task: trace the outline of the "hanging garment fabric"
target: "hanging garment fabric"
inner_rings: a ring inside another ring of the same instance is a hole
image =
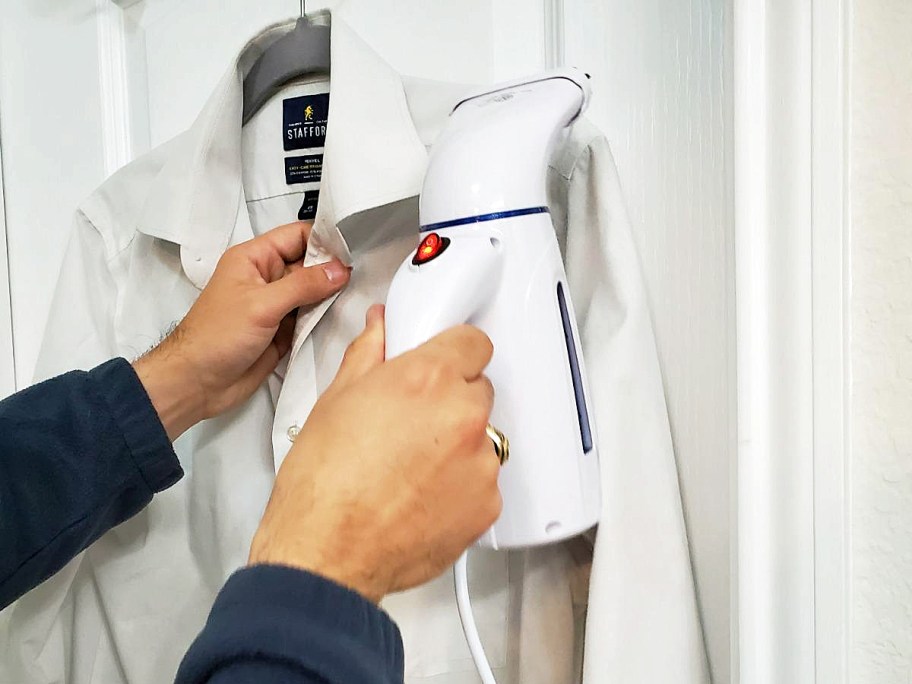
[[[102,185],[78,209],[39,361],[39,378],[121,356],[134,358],[154,345],[187,313],[227,247],[315,211],[306,265],[337,258],[355,267],[351,281],[341,295],[299,313],[290,357],[244,406],[192,428],[174,445],[187,476],[135,517],[102,537],[56,576],[15,603],[0,639],[0,681],[18,684],[152,684],[170,680],[227,576],[243,564],[280,463],[317,398],[334,376],[345,348],[360,330],[367,306],[384,300],[395,269],[417,243],[417,202],[430,145],[466,88],[401,77],[355,34],[338,11],[317,20],[331,23],[332,83],[292,83],[241,128],[242,76],[260,53],[293,26],[291,22],[267,28],[244,48],[189,131],[129,165]],[[481,636],[500,684],[570,684],[581,677],[588,684],[623,682],[707,683],[708,677],[661,377],[638,260],[609,146],[601,133],[584,120],[577,123],[549,171],[550,205],[565,261],[590,377],[593,413],[600,440],[603,510],[593,552],[585,539],[547,548],[509,553],[473,550],[469,580]],[[445,576],[417,589],[388,597],[383,605],[401,627],[406,651],[406,681],[416,684],[470,684],[477,680],[456,612],[451,579]],[[326,136],[299,142],[298,119],[324,115]],[[580,663],[585,628],[585,665]]]

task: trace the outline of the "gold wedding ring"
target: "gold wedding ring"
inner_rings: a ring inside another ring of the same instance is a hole
[[[495,453],[499,461],[501,466],[509,460],[510,452],[510,446],[508,438],[499,430],[489,423],[486,425],[486,434],[491,440],[494,446]]]

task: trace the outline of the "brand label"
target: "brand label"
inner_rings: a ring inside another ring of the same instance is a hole
[[[327,125],[329,101],[329,93],[323,94],[309,95],[283,100],[284,138],[283,142],[285,151],[324,147]]]

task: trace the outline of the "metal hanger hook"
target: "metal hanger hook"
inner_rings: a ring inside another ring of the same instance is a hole
[[[305,18],[306,12],[306,0],[300,0],[300,16],[302,19]]]

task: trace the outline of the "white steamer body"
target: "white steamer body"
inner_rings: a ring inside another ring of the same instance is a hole
[[[433,150],[421,198],[422,241],[417,253],[406,260],[393,279],[387,301],[387,356],[394,358],[455,324],[470,323],[482,329],[492,340],[495,353],[486,371],[497,393],[490,421],[510,438],[510,459],[502,468],[499,481],[504,503],[502,515],[478,543],[489,548],[516,548],[558,542],[596,525],[600,508],[598,453],[584,363],[564,268],[546,200],[545,177],[553,145],[585,106],[589,86],[580,72],[568,70],[546,74],[535,80],[502,87],[459,104]]]

